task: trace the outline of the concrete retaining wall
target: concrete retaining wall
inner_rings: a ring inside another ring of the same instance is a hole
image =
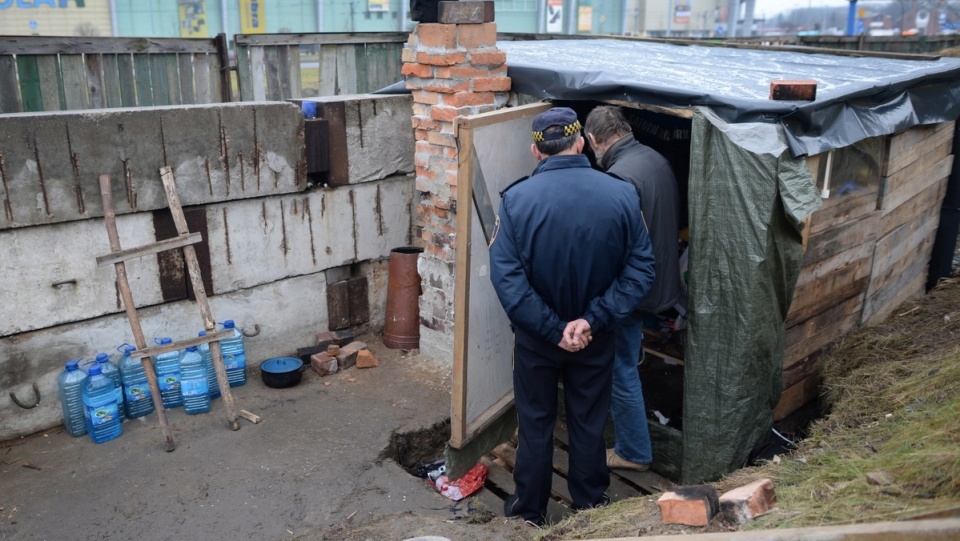
[[[0,442],[54,426],[62,420],[56,382],[66,360],[113,350],[133,338],[118,294],[113,267],[96,267],[95,257],[109,253],[97,178],[102,173],[112,174],[121,243],[126,249],[163,239],[164,220],[169,221],[158,168],[171,164],[192,231],[202,231],[205,241],[196,248],[207,277],[211,308],[216,320],[233,319],[248,332],[259,326],[260,334],[247,339],[248,361],[253,368],[263,358],[294,354],[297,347],[313,345],[315,333],[328,329],[327,284],[352,276],[367,277],[370,314],[366,329],[382,327],[387,285],[387,259],[392,248],[411,244],[416,210],[410,96],[344,96],[353,110],[377,110],[378,115],[348,115],[344,129],[352,134],[369,127],[373,135],[390,127],[390,149],[382,153],[385,164],[377,166],[378,151],[372,137],[364,142],[367,174],[342,187],[306,189],[302,114],[296,104],[256,103],[34,114],[0,115],[0,255],[0,296],[6,317],[0,322]],[[193,337],[203,326],[197,306],[170,287],[183,277],[182,263],[154,255],[127,263],[128,274],[146,337]],[[31,402],[35,382],[43,398],[39,406],[26,411],[12,403],[9,392]]]

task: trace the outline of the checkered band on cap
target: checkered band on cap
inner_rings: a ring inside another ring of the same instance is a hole
[[[532,134],[534,142],[540,142],[561,139],[576,134],[582,129],[576,113],[572,109],[565,107],[554,107],[536,116],[533,121],[532,126]],[[554,127],[559,127],[559,130],[548,130]]]
[[[534,142],[542,142],[548,140],[555,140],[570,136],[579,132],[582,126],[578,120],[571,124],[564,126],[562,131],[556,131],[545,134],[543,131],[536,131],[532,132]]]

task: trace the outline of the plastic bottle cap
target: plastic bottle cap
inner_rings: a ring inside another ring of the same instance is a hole
[[[136,351],[137,348],[133,346],[129,345],[128,345],[123,349],[123,353],[128,355],[133,352]]]
[[[102,374],[102,370],[100,365],[98,364],[94,364],[89,370],[87,374],[91,376],[98,375]]]
[[[67,362],[65,366],[66,370],[78,370],[79,368],[79,362],[75,360],[71,360]]]
[[[200,331],[198,334],[198,336],[206,336],[207,334],[207,332],[205,331]]]
[[[160,343],[161,345],[170,344],[172,343],[172,339],[168,337],[165,337],[160,339]]]
[[[109,359],[108,355],[105,353],[98,353],[95,358],[98,363],[104,363],[108,361]]]
[[[223,323],[224,328],[234,328],[235,324],[233,320],[225,320]]]
[[[197,346],[190,346],[186,348],[186,351],[190,352],[197,351]]]

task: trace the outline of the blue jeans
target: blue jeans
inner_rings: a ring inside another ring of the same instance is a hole
[[[638,368],[642,342],[642,327],[643,317],[636,314],[629,314],[621,323],[615,332],[615,355],[612,387],[611,414],[615,427],[616,440],[615,451],[621,457],[631,462],[643,464],[649,464],[653,462],[652,449]]]

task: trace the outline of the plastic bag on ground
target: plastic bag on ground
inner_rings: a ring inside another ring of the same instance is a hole
[[[438,491],[444,496],[454,501],[458,501],[473,494],[483,487],[488,471],[486,465],[479,463],[472,468],[461,478],[451,483],[446,475],[442,475],[436,479],[435,484]]]

